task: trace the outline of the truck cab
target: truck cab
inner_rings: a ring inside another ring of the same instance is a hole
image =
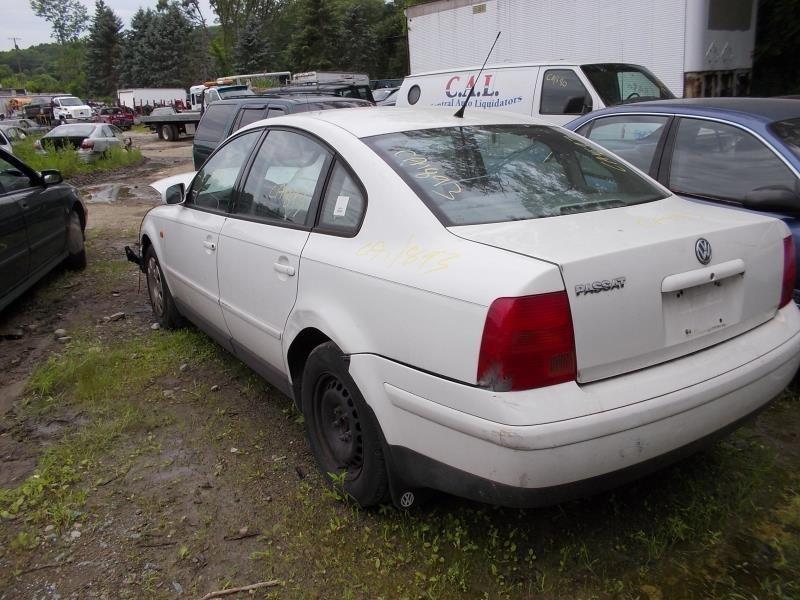
[[[625,63],[581,63],[560,61],[548,63],[503,64],[485,67],[478,79],[479,67],[430,72],[407,76],[397,94],[396,106],[430,106],[451,107],[454,111],[465,102],[471,87],[476,87],[467,107],[475,109],[512,111],[544,119],[558,125],[563,125],[575,117],[597,109],[622,104],[650,100],[673,99],[674,95],[657,77],[644,67]]]
[[[54,122],[70,123],[82,121],[91,121],[93,117],[91,108],[81,100],[74,96],[55,96],[52,101],[52,109]]]

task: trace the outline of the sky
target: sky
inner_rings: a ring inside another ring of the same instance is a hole
[[[8,50],[14,47],[12,36],[19,38],[17,42],[20,48],[24,48],[41,43],[52,42],[50,23],[34,14],[27,0],[0,0],[2,8],[3,22],[11,26],[2,28],[2,38],[0,38],[0,50]],[[123,25],[127,28],[133,15],[139,7],[148,8],[154,8],[158,0],[105,0],[106,4],[123,20]],[[208,0],[201,0],[201,7],[208,23],[212,24],[215,17],[208,4]],[[79,0],[86,5],[90,18],[94,12],[94,0]]]

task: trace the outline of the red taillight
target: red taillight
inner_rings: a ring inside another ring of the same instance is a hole
[[[784,251],[782,287],[780,303],[778,308],[781,308],[789,303],[793,298],[793,294],[795,285],[796,273],[796,260],[794,243],[791,235],[783,239],[783,249]]]
[[[513,298],[499,298],[492,303],[486,317],[479,357],[477,377],[479,385],[498,391],[514,391],[547,386],[574,380],[576,376],[576,363],[573,327],[567,292],[558,292]]]
[[[88,139],[85,139],[81,142],[80,147],[82,149],[92,149],[94,145],[93,141],[87,138]]]

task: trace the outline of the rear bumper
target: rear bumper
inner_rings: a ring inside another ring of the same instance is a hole
[[[352,355],[350,371],[374,411],[384,433],[394,479],[407,488],[428,487],[487,502],[517,506],[546,504],[608,488],[674,461],[739,425],[743,420],[763,409],[792,379],[800,363],[800,314],[792,303],[768,323],[723,344],[671,362],[585,386],[569,384],[525,392],[495,393],[435,377],[372,355]],[[700,381],[695,377],[697,370],[707,373]],[[458,409],[459,404],[473,413]]]

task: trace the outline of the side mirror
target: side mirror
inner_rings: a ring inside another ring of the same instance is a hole
[[[795,217],[800,216],[800,196],[796,191],[784,186],[765,186],[756,188],[745,194],[742,204],[746,208],[759,211],[768,212],[779,213]]]
[[[58,170],[44,170],[40,172],[43,182],[45,186],[58,184],[63,182],[63,178],[61,174]]]
[[[174,184],[166,189],[164,194],[165,200],[167,204],[178,204],[183,201],[184,191],[184,184]]]

